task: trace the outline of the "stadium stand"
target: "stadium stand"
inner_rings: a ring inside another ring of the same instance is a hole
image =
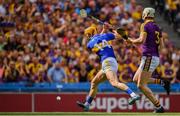
[[[151,4],[155,6],[156,10],[158,10],[161,16],[162,15],[164,16],[164,20],[165,20],[170,24],[168,25],[173,25],[174,31],[176,31],[179,35],[180,33],[180,4],[179,0],[151,0]]]
[[[128,1],[124,0],[91,0],[87,1],[81,0],[26,0],[12,1],[0,0],[0,22],[6,22],[10,21],[15,23],[16,27],[12,29],[0,27],[1,32],[0,37],[0,91],[58,91],[58,87],[62,88],[63,87],[61,91],[75,91],[74,87],[78,91],[86,91],[89,87],[88,82],[92,79],[96,72],[100,67],[98,59],[95,54],[91,54],[87,51],[85,43],[87,41],[83,34],[86,27],[90,26],[94,22],[90,20],[81,18],[78,14],[81,8],[85,9],[94,16],[98,17],[102,20],[110,23],[114,25],[119,25],[127,29],[130,37],[138,37],[140,24],[142,23],[141,16],[143,8],[142,6],[137,4],[135,0]],[[174,47],[174,46],[169,39],[167,33],[163,31],[163,35],[166,46],[161,52],[160,56],[161,60],[161,64],[154,75],[155,78],[163,78],[171,80],[171,83],[177,83],[172,86],[173,91],[180,91],[179,88],[180,76],[179,78],[180,67],[179,63],[180,57],[180,49]],[[112,42],[119,65],[119,69],[118,73],[120,81],[127,83],[128,82],[132,82],[132,78],[138,66],[140,57],[141,49],[139,46],[133,46],[127,45],[121,41],[117,40]],[[66,78],[62,79],[60,86],[56,83],[51,82],[47,74],[48,71],[57,61],[66,73]],[[113,89],[105,83],[101,85],[100,90],[103,91]],[[156,88],[157,91],[162,91],[162,88],[158,89],[151,84],[151,88]],[[103,27],[99,26],[97,27],[100,29]],[[173,23],[176,23],[175,18]],[[176,27],[177,30],[180,27]],[[129,84],[133,87],[133,84]],[[177,16],[179,16],[179,12]]]

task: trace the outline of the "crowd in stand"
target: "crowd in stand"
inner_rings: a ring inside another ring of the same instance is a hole
[[[79,16],[80,9],[86,9],[87,12],[101,19],[114,25],[122,26],[128,30],[128,35],[131,37],[139,37],[139,29],[142,22],[141,18],[141,14],[143,10],[143,7],[137,4],[135,0],[7,0],[0,0],[0,16],[1,21],[10,21],[15,22],[16,26],[15,28],[0,28],[0,82],[4,83],[9,82],[30,82],[34,83],[47,82],[63,82],[68,83],[85,82],[90,81],[101,67],[98,57],[93,53],[89,53],[86,47],[87,39],[84,35],[84,29],[94,23],[92,20],[86,19]],[[141,52],[141,47],[128,45],[123,42],[123,40],[115,40],[113,43],[113,47],[118,61],[119,67],[118,73],[120,81],[125,82],[131,82],[134,74],[137,69],[140,60]],[[180,69],[179,65],[180,55],[180,49],[175,48],[169,39],[167,33],[163,32],[166,48],[162,49],[160,54],[161,64],[154,75],[153,77],[169,79],[173,83],[180,81]],[[101,25],[96,24],[99,31],[103,28]]]
[[[168,25],[172,25],[175,31],[179,33],[180,35],[180,0],[151,0],[151,3],[155,5],[156,10],[159,11],[160,15],[164,15],[164,19],[170,24]]]

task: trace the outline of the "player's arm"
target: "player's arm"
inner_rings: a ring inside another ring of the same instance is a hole
[[[113,35],[114,35],[116,39],[121,39],[122,38],[120,34],[115,30],[113,30]]]
[[[162,36],[160,39],[160,49],[166,48],[165,47],[164,38]]]
[[[138,45],[144,43],[146,41],[147,35],[148,30],[146,25],[145,24],[144,22],[143,24],[141,24],[140,30],[140,34],[139,38],[135,39],[129,38],[128,37],[127,42]]]
[[[96,52],[97,50],[94,46],[94,45],[90,40],[87,44],[86,48],[88,48],[86,50],[90,53]]]
[[[127,42],[135,44],[141,44],[145,42],[147,35],[147,33],[145,32],[141,32],[139,38],[136,39],[128,38]]]
[[[101,34],[105,33],[106,29],[105,30],[105,26],[104,24],[102,30],[100,34]]]
[[[110,23],[105,22],[103,25],[103,28],[100,34],[106,33],[108,29],[110,32],[112,32],[111,29],[112,29],[112,25],[108,24]]]

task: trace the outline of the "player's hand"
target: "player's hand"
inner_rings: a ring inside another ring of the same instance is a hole
[[[113,32],[116,38],[121,39],[122,37],[119,33],[118,34],[116,30],[113,30]]]
[[[104,26],[103,24],[103,30],[107,29],[106,28],[105,24]]]
[[[117,28],[116,32],[117,30],[117,34],[118,32],[124,40],[127,40],[128,38],[127,31],[124,29],[120,27],[121,28]]]
[[[126,42],[128,43],[132,43],[131,39],[127,39]]]
[[[106,32],[107,29],[110,29],[109,25],[110,27],[110,24],[106,22],[104,22],[103,27],[101,33],[101,34],[105,32]]]
[[[112,25],[106,22],[104,22],[104,25],[108,28],[112,28]]]
[[[126,43],[131,44],[133,43],[129,37],[126,41]]]
[[[102,30],[100,34],[103,34],[104,33],[106,29],[105,25],[104,24]]]

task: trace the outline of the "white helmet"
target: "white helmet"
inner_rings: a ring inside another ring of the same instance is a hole
[[[155,9],[153,8],[147,7],[149,8],[145,8],[143,11],[142,17],[143,21],[146,17],[153,17],[151,18],[155,17]]]

